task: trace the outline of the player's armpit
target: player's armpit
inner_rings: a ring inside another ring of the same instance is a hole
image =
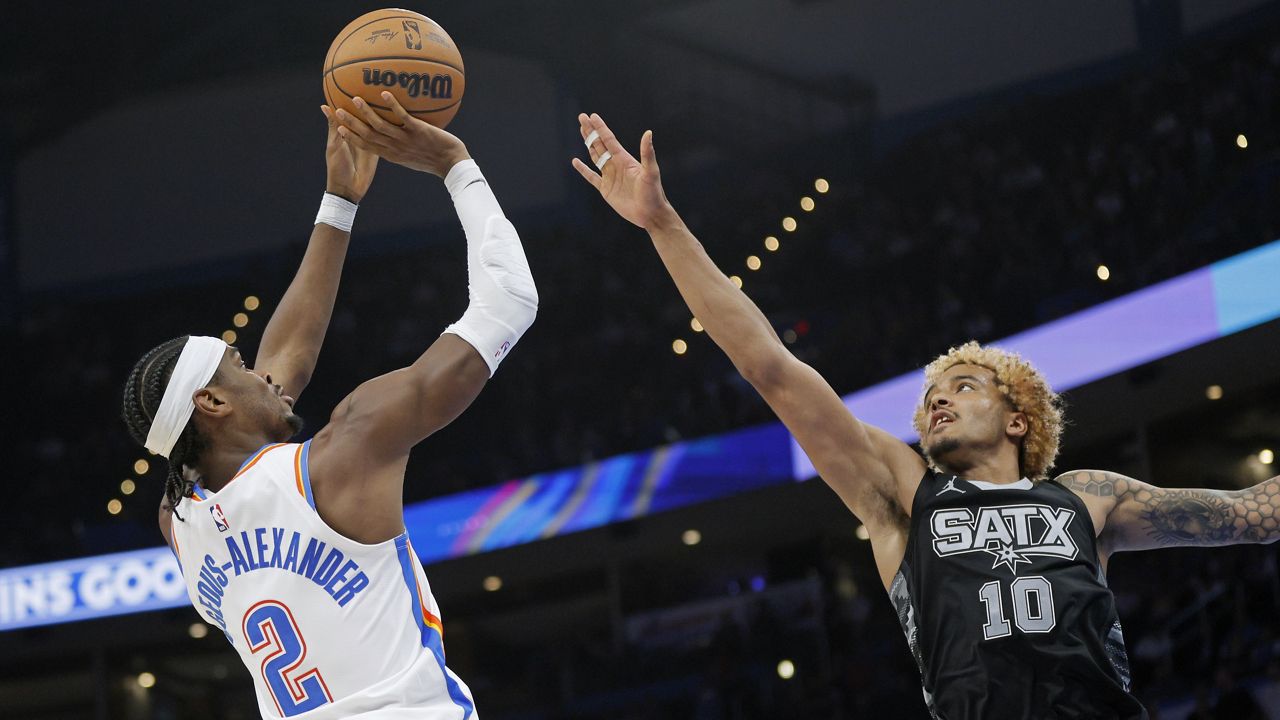
[[[489,378],[489,368],[474,347],[456,335],[447,333],[440,336],[413,365],[383,375],[361,384],[335,409],[329,425],[316,438],[326,446],[322,452],[335,464],[345,465],[349,455],[363,464],[379,467],[400,462],[414,446],[452,421],[473,402]]]
[[[926,468],[924,461],[910,446],[880,429],[860,421],[851,414],[841,399],[819,373],[784,350],[765,372],[753,373],[748,379],[771,407],[808,455],[818,472],[853,512],[865,521],[871,521],[885,505],[909,509],[915,489]]]
[[[1203,547],[1250,543],[1268,543],[1280,539],[1280,477],[1275,477],[1249,488],[1234,491],[1203,489],[1162,488],[1114,473],[1098,473],[1094,479],[1093,492],[1114,496],[1114,507],[1108,515],[1102,536],[1110,552],[1173,547],[1199,546]],[[1077,483],[1087,482],[1082,477]]]

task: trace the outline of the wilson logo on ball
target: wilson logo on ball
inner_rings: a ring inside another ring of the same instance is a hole
[[[453,79],[450,75],[406,72],[397,72],[375,68],[364,68],[362,74],[363,84],[367,86],[398,87],[404,89],[408,97],[453,98]]]

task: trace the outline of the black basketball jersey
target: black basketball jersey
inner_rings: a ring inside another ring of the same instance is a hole
[[[1010,486],[974,482],[929,471],[914,496],[906,553],[889,592],[921,674],[925,700],[934,718],[941,720],[1032,718],[1148,718],[1144,708],[1129,691],[1129,667],[1115,604],[1098,559],[1092,521],[1082,500],[1058,483],[1024,481]]]

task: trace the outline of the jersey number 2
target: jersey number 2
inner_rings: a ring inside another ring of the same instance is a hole
[[[261,666],[261,673],[281,715],[289,717],[311,710],[333,701],[318,668],[300,669],[306,657],[306,643],[288,607],[276,600],[264,600],[252,606],[243,618],[243,630],[251,654],[265,653]]]
[[[1045,633],[1051,631],[1056,625],[1052,586],[1048,580],[1040,575],[1016,578],[1010,585],[1014,614],[1013,619],[1019,630],[1025,633]],[[1011,626],[1005,615],[1000,581],[991,581],[980,587],[979,599],[985,606],[987,619],[983,629],[984,639],[989,640],[1008,636],[1012,634]]]

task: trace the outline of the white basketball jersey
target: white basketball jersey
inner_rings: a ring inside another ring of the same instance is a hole
[[[478,718],[469,688],[446,667],[440,612],[407,534],[372,546],[355,542],[330,529],[315,511],[308,473],[309,442],[302,444],[272,444],[254,453],[220,492],[210,494],[199,488],[180,502],[171,534],[191,602],[208,623],[222,628],[253,677],[263,718],[303,717],[309,720],[327,720],[331,718],[461,720]]]

